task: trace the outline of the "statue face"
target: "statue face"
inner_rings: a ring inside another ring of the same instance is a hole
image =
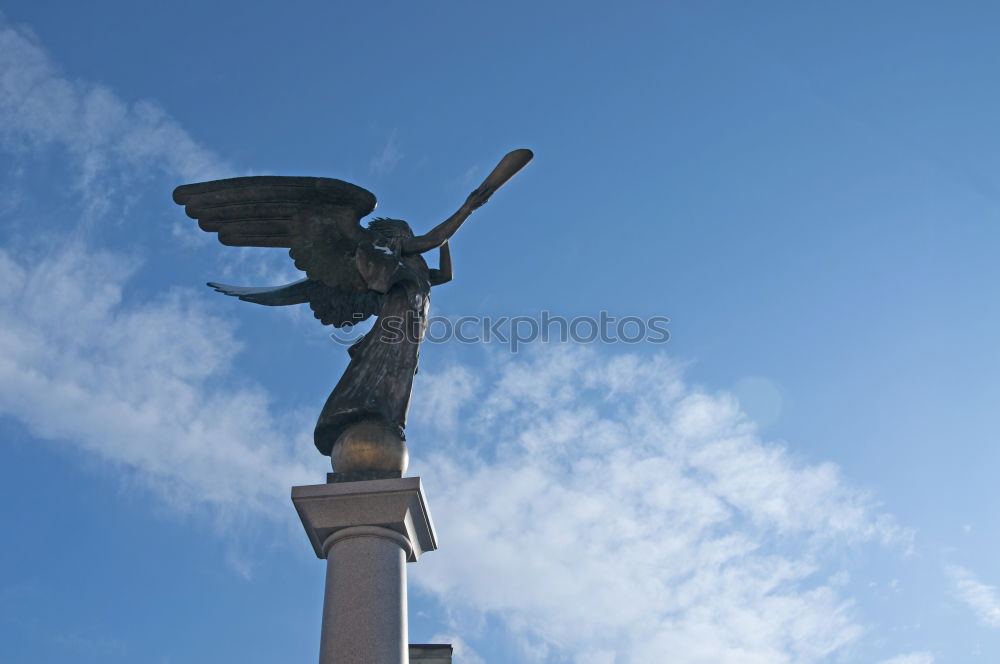
[[[396,254],[400,254],[402,250],[402,246],[403,238],[398,235],[393,235],[385,238],[390,249]]]
[[[414,237],[413,231],[405,221],[396,219],[377,218],[371,221],[368,226],[384,238],[392,250],[396,253],[400,253],[402,249],[402,244],[405,239]]]

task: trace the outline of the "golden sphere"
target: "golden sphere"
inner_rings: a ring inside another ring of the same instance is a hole
[[[398,471],[405,473],[408,463],[408,453],[405,442],[400,435],[397,428],[379,420],[370,419],[360,421],[352,425],[338,437],[333,446],[330,454],[332,466],[335,472],[380,471]]]

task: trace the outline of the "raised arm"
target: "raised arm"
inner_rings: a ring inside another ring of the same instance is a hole
[[[423,253],[439,247],[443,247],[472,213],[476,209],[485,203],[489,196],[482,196],[481,187],[473,192],[456,212],[429,232],[423,235],[404,240],[402,250],[403,254],[410,254]]]
[[[453,278],[453,274],[449,243],[447,241],[440,246],[439,265],[439,269],[431,269],[429,277],[432,286],[450,282]]]
[[[533,158],[532,151],[525,149],[518,149],[507,154],[477,189],[471,193],[457,212],[426,234],[405,240],[402,249],[404,254],[422,253],[444,245],[457,231],[473,211],[484,205],[495,192]]]

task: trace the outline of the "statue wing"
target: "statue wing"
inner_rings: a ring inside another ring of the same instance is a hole
[[[375,196],[361,187],[337,179],[310,177],[256,176],[227,179],[180,186],[173,193],[174,201],[185,206],[186,215],[197,220],[203,230],[217,233],[220,243],[231,246],[277,247],[287,248],[297,268],[305,272],[308,278],[301,282],[272,288],[216,287],[220,291],[244,300],[272,306],[308,302],[324,324],[342,325],[361,321],[377,312],[382,294],[372,290],[359,269],[355,254],[359,245],[378,241],[377,234],[361,226],[360,220],[374,210],[377,202]]]
[[[333,325],[338,328],[359,323],[378,313],[383,299],[382,294],[370,290],[364,292],[346,291],[328,286],[321,282],[306,278],[286,285],[270,287],[241,287],[209,282],[209,286],[224,294],[237,297],[241,300],[268,306],[283,306],[308,303],[316,316],[324,325]]]

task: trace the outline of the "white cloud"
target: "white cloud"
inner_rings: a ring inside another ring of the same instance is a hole
[[[431,643],[445,643],[453,645],[453,660],[454,664],[485,664],[485,660],[458,635],[447,633],[437,633],[430,640]]]
[[[128,647],[125,641],[119,638],[100,636],[83,635],[79,633],[62,631],[52,637],[52,641],[81,659],[102,660],[110,660],[126,658],[128,654]]]
[[[912,652],[914,653],[904,654],[880,661],[879,664],[933,664],[934,660],[934,656],[930,653],[926,652]]]
[[[179,124],[154,103],[148,101],[128,102],[106,87],[74,79],[63,73],[29,30],[10,25],[0,13],[0,150],[24,158],[53,149],[66,152],[69,182],[47,173],[49,191],[74,193],[80,204],[80,218],[70,225],[77,229],[105,214],[120,219],[136,216],[129,210],[149,182],[159,185],[165,175],[174,185],[244,174],[198,143]],[[271,285],[301,278],[284,252],[260,248],[228,248],[219,254],[219,279]],[[4,175],[0,214],[15,214],[24,196],[18,184],[30,171],[20,164]],[[187,247],[202,247],[207,243],[216,244],[213,237],[198,230],[193,221],[178,219],[173,226],[162,230]],[[166,204],[169,189],[156,193]]]
[[[397,131],[394,129],[388,137],[384,146],[380,153],[371,158],[370,169],[372,173],[381,176],[389,175],[396,167],[405,155],[400,150],[397,135]]]
[[[1000,594],[995,587],[987,585],[981,581],[969,570],[956,565],[948,565],[945,572],[951,578],[953,591],[956,597],[972,610],[980,622],[988,627],[996,629],[1000,628]]]
[[[36,437],[68,442],[119,467],[181,509],[209,506],[227,524],[236,516],[286,513],[288,487],[317,475],[307,464],[309,416],[295,413],[281,419],[270,415],[266,391],[242,381],[239,387],[225,386],[238,345],[229,323],[193,304],[180,292],[165,293],[147,301],[126,305],[124,296],[138,261],[88,246],[86,231],[72,233],[73,240],[33,242],[53,229],[33,223],[19,223],[18,228],[39,230],[23,243],[36,249],[0,249],[0,413],[21,421]],[[10,26],[0,15],[0,148],[26,157],[51,148],[66,151],[71,169],[60,175],[44,174],[48,192],[68,189],[64,178],[74,177],[84,217],[110,209],[120,212],[152,173],[188,181],[218,176],[228,169],[214,154],[198,145],[179,125],[151,103],[127,103],[105,88],[67,78],[28,31]],[[31,169],[18,166],[17,177],[31,176]],[[4,211],[9,215],[18,213],[14,205]]]
[[[420,378],[420,389],[423,393],[422,402],[423,406],[410,415],[412,423],[421,423],[434,426],[438,430],[453,434],[457,429],[459,412],[473,396],[481,386],[481,379],[471,367],[457,365],[452,367],[446,372],[425,375]]]
[[[0,150],[24,158],[52,149],[66,151],[70,182],[47,173],[51,192],[73,191],[80,203],[80,220],[89,221],[106,213],[118,219],[135,216],[128,211],[147,183],[158,181],[164,175],[178,184],[239,175],[235,168],[198,143],[177,122],[151,101],[128,102],[106,87],[74,79],[63,73],[29,30],[10,25],[0,13]],[[229,248],[220,254],[221,279],[251,280],[256,283],[273,284],[301,278],[283,252],[257,248]],[[28,174],[23,165],[17,165],[4,175],[0,214],[13,214],[24,197],[18,184]],[[200,247],[215,240],[195,228],[194,221],[179,221],[162,231],[188,247]],[[157,192],[164,202],[168,201],[169,190]]]
[[[484,171],[479,163],[470,166],[458,177],[452,180],[451,185],[458,187],[473,187],[478,185],[477,176]]]
[[[52,146],[60,146],[68,151],[77,167],[73,187],[84,202],[88,213],[99,214],[107,210],[111,195],[120,204],[128,198],[127,182],[156,173],[169,173],[189,182],[220,177],[230,169],[212,153],[198,145],[177,123],[151,102],[126,103],[105,87],[73,80],[62,74],[52,62],[48,54],[29,31],[11,26],[0,14],[0,145],[7,150],[27,154]]]
[[[658,661],[666,652],[677,662],[814,662],[856,640],[862,631],[838,582],[822,571],[824,551],[831,544],[906,538],[859,493],[844,485],[833,467],[797,465],[783,449],[762,443],[728,397],[691,391],[672,362],[661,356],[644,363],[634,356],[602,357],[586,348],[565,348],[532,358],[523,354],[474,374],[468,366],[419,377],[416,388],[417,435],[411,437],[441,534],[442,548],[411,571],[415,583],[443,597],[454,610],[499,616],[531,658],[567,655],[580,664]],[[314,455],[307,436],[313,412],[291,421],[276,421],[261,388],[224,386],[239,345],[226,322],[173,293],[139,305],[123,305],[131,267],[112,254],[70,246],[48,256],[0,254],[0,365],[0,413],[19,419],[41,438],[64,441],[124,469],[181,510],[207,505],[224,517],[285,515],[288,486],[314,481]],[[435,431],[441,445],[432,451],[417,446]],[[476,663],[478,655],[463,642],[464,661]]]
[[[278,422],[270,413],[267,394],[257,386],[227,387],[220,385],[239,347],[229,323],[187,302],[182,293],[170,293],[139,305],[124,306],[123,294],[131,269],[118,256],[77,246],[70,246],[46,255],[0,253],[0,390],[0,414],[20,420],[39,438],[66,441],[130,472],[182,510],[210,504],[218,516],[273,514],[286,507],[288,487],[313,477],[307,462],[309,418],[302,415]]]
[[[529,658],[568,657],[581,664],[673,661],[679,664],[816,662],[857,640],[862,630],[836,569],[830,569],[831,550],[868,541],[905,542],[908,536],[875,508],[868,496],[846,485],[833,465],[798,463],[784,448],[762,442],[731,397],[691,390],[670,360],[629,355],[603,357],[588,349],[562,348],[541,355],[512,357],[485,371],[461,366],[445,372],[424,367],[416,383],[411,453],[426,482],[443,547],[411,571],[415,584],[441,596],[456,616],[498,616]],[[78,241],[40,252],[0,252],[0,414],[18,419],[37,437],[63,442],[125,471],[180,510],[208,506],[221,518],[288,515],[288,486],[315,481],[321,461],[308,440],[315,412],[275,417],[264,389],[241,381],[231,368],[240,346],[228,323],[173,292],[127,305],[133,262]],[[189,181],[220,175],[221,163],[153,105],[124,103],[107,89],[66,79],[31,36],[0,21],[0,147],[26,152],[59,145],[80,166],[75,185],[91,214],[127,198],[123,184],[156,169]],[[393,133],[371,169],[385,175],[403,158]],[[252,564],[237,558],[232,564],[251,575]],[[467,664],[481,659],[461,642]]]
[[[909,535],[876,509],[866,495],[846,485],[833,465],[798,464],[784,448],[762,442],[729,396],[703,393],[685,386],[677,366],[665,357],[604,356],[582,347],[546,347],[532,357],[522,356],[501,363],[496,373],[479,373],[480,389],[468,387],[457,430],[433,428],[433,411],[441,401],[427,385],[461,384],[465,369],[417,378],[414,410],[425,414],[410,440],[448,440],[431,455],[411,445],[419,472],[424,476],[442,547],[411,572],[415,584],[440,596],[457,616],[466,611],[473,626],[483,614],[500,618],[538,660],[566,656],[576,662],[815,662],[855,641],[863,632],[841,587],[843,576],[824,569],[834,549],[866,541],[907,543]],[[450,409],[445,420],[457,421]]]

